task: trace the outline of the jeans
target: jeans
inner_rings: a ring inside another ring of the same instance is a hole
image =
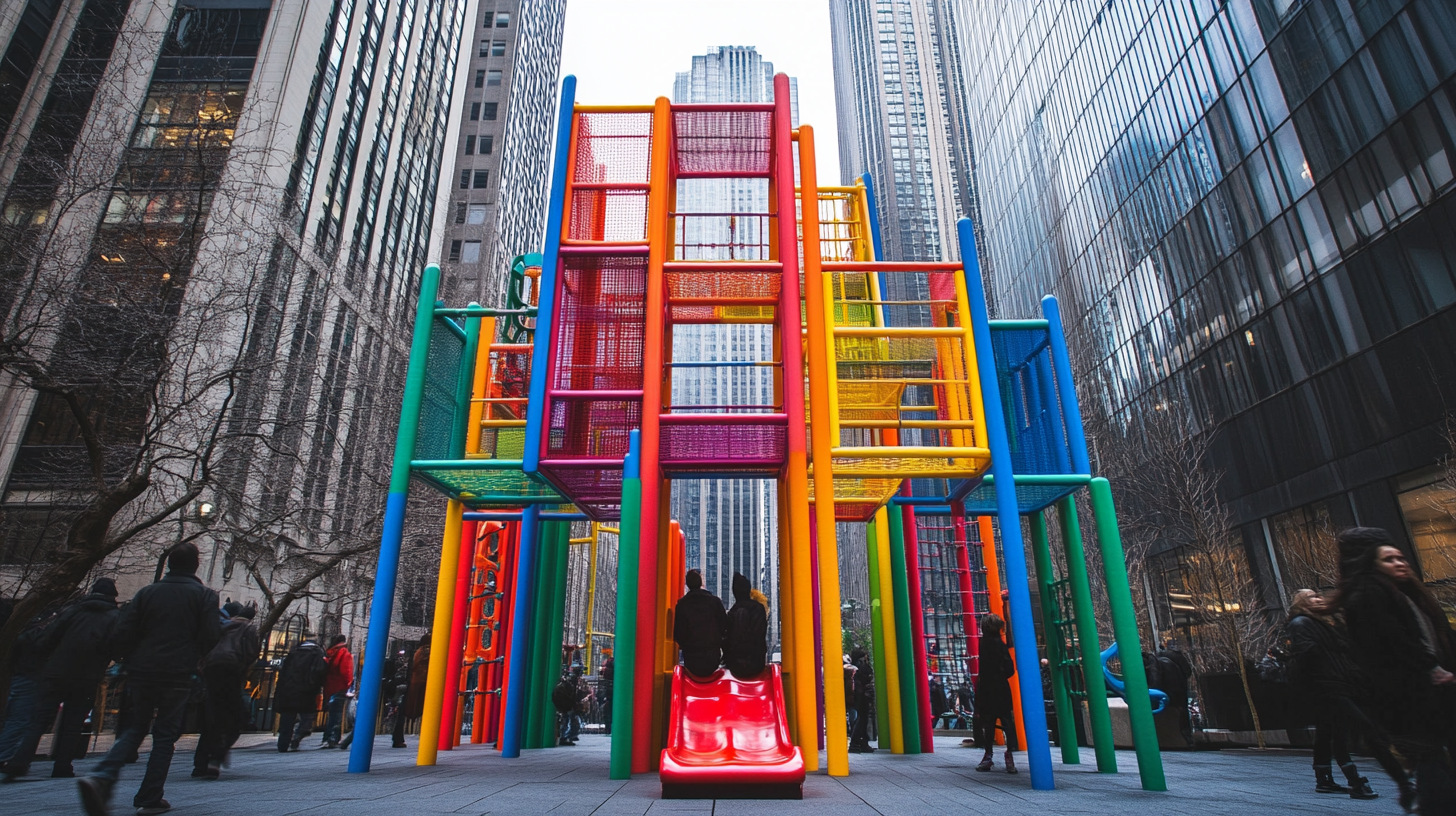
[[[312,733],[316,712],[281,712],[279,716],[278,739],[277,744],[279,752],[286,751],[291,747],[295,748]]]
[[[327,702],[327,715],[323,731],[324,742],[338,743],[341,737],[341,730],[344,712],[348,697],[346,691],[341,691],[331,696]]]
[[[38,684],[35,675],[18,674],[12,677],[10,687],[3,730],[0,730],[0,761],[8,761],[17,751],[25,740],[36,712]]]
[[[209,765],[221,765],[239,735],[244,715],[242,692],[244,681],[243,670],[236,666],[206,666],[204,673],[206,692],[201,730],[193,762],[195,771],[206,771]]]
[[[570,742],[575,742],[579,738],[582,728],[582,716],[574,710],[569,712],[559,713],[560,725],[558,731],[559,739]]]
[[[84,738],[82,734],[86,716],[93,709],[96,687],[94,682],[48,678],[42,681],[44,686],[38,695],[40,702],[35,711],[28,734],[7,764],[5,771],[7,775],[20,776],[27,774],[42,735],[53,722],[56,710],[64,705],[59,726],[54,735],[50,755],[54,763],[53,772],[71,771],[73,759],[85,753],[81,749]]]
[[[150,680],[129,678],[126,685],[126,705],[129,709],[129,715],[113,746],[94,769],[93,775],[114,784],[118,780],[121,769],[150,730],[153,741],[142,784],[134,799],[134,806],[139,807],[154,805],[162,801],[166,781],[176,742],[181,732],[191,689],[187,680]]]

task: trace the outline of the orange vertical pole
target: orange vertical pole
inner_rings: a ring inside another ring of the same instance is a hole
[[[977,520],[983,561],[986,571],[990,611],[1005,621],[1007,620],[1002,595],[1003,591],[995,548],[994,533],[991,516],[979,516]],[[1013,704],[1013,718],[1017,735],[1017,746],[1023,749],[1026,745],[1023,730],[1021,697],[1017,678],[1014,673],[1010,681]],[[1008,647],[1012,643],[1007,636]]]
[[[662,384],[665,305],[662,267],[667,259],[669,188],[672,182],[670,163],[671,113],[669,99],[659,96],[654,107],[648,203],[647,239],[649,252],[646,284],[641,447],[642,504],[641,509],[637,646],[633,670],[634,700],[631,772],[647,773],[653,765],[651,730],[657,655],[659,609],[658,582],[662,481],[659,464],[659,418],[663,403]]]

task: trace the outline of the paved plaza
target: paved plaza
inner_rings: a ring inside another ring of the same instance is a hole
[[[1315,795],[1308,753],[1233,751],[1164,754],[1170,791],[1152,794],[1140,790],[1133,753],[1118,751],[1120,774],[1097,775],[1090,748],[1082,750],[1083,766],[1056,766],[1057,791],[1032,791],[1022,754],[1022,774],[974,772],[980,751],[961,747],[958,739],[938,738],[934,755],[895,756],[886,752],[851,756],[851,777],[840,779],[815,772],[806,782],[803,801],[660,800],[657,776],[644,774],[626,782],[607,780],[608,738],[588,735],[576,747],[528,751],[518,760],[504,760],[493,750],[468,746],[441,755],[436,768],[416,767],[414,749],[390,749],[387,737],[379,740],[372,773],[354,776],[345,772],[347,752],[312,748],[284,755],[254,736],[215,783],[190,778],[190,743],[180,743],[166,793],[175,813],[190,816],[432,816],[436,814],[593,814],[597,816],[641,816],[645,814],[710,814],[716,816],[975,814],[1006,816],[1061,814],[1230,814],[1399,814],[1391,782],[1369,775],[1381,799],[1362,803],[1337,795]],[[39,777],[0,788],[0,814],[80,814],[74,781],[48,779],[49,764],[36,764]],[[126,814],[142,773],[141,764],[127,767],[112,803],[114,814]],[[92,759],[77,764],[83,772]]]

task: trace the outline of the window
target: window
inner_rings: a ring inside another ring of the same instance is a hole
[[[460,177],[460,188],[465,190],[469,188],[471,174],[469,170],[462,170]]]
[[[497,40],[492,42],[490,52],[491,56],[495,56],[499,57],[505,55],[506,45],[506,41]]]
[[[479,120],[481,111],[481,103],[473,103],[471,107],[470,120],[475,121]],[[495,118],[493,110],[495,105],[491,105],[492,113],[486,118],[491,119]]]
[[[489,170],[475,170],[473,174],[473,189],[482,189],[487,187],[489,182]]]
[[[481,241],[464,241],[461,250],[459,262],[464,263],[478,263],[480,259],[480,253]]]
[[[487,155],[493,153],[493,137],[488,135],[479,137],[479,148],[478,153],[482,155]]]
[[[488,40],[481,40],[478,52],[478,57],[486,57],[492,54],[492,41]]]
[[[497,14],[495,24],[497,28],[507,28],[510,23],[510,14],[502,12]]]
[[[489,121],[494,121],[497,117],[498,103],[484,103],[482,119]],[[472,116],[472,120],[476,117]]]
[[[456,206],[456,210],[454,224],[461,224],[465,223],[467,209],[467,205],[464,203],[458,203]]]
[[[468,216],[465,222],[474,225],[480,225],[485,223],[486,217],[486,204],[469,204]]]
[[[1415,546],[1415,552],[1424,580],[1429,583],[1447,581],[1456,576],[1456,488],[1443,479],[1439,469],[1433,468],[1402,477],[1399,481],[1397,498],[1405,521]]]
[[[491,70],[487,72],[487,79],[486,84],[489,86],[500,86],[502,83],[502,70]]]
[[[484,85],[486,70],[476,70],[474,81],[474,88],[482,88]]]
[[[462,240],[452,240],[449,257],[450,262],[459,262],[461,255]]]
[[[465,142],[464,153],[467,155],[473,155],[476,141],[476,136],[470,135],[466,137]]]

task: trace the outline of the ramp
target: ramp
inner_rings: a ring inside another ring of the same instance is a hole
[[[704,679],[692,678],[681,665],[674,669],[668,742],[661,756],[660,774],[663,798],[766,798],[801,799],[806,770],[800,750],[789,738],[779,665],[772,664],[757,678],[742,681],[723,669]]]

